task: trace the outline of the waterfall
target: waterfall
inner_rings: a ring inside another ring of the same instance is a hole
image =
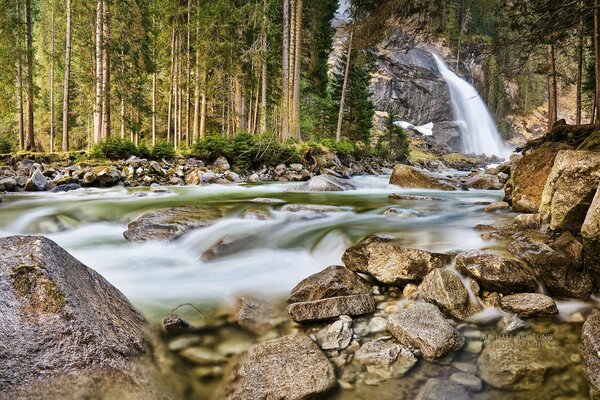
[[[487,107],[474,87],[450,70],[444,62],[439,56],[432,54],[436,62],[439,72],[447,83],[449,88],[452,104],[452,109],[455,120],[458,122],[461,130],[464,154],[484,154],[488,156],[495,155],[501,157],[507,157],[511,152],[507,145],[503,142]]]

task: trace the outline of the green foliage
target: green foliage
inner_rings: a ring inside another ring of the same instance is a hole
[[[346,140],[341,140],[340,142],[336,142],[332,139],[325,139],[321,141],[322,145],[331,151],[335,152],[339,155],[348,156],[346,155],[351,155],[355,153],[355,147],[353,142]]]
[[[90,152],[90,156],[94,158],[104,158],[113,160],[122,159],[126,159],[134,155],[137,155],[137,148],[135,144],[126,140],[118,138],[111,138],[94,146]]]
[[[0,154],[5,154],[10,153],[12,152],[14,148],[14,144],[12,140],[7,136],[0,136]]]
[[[386,134],[380,137],[375,149],[375,154],[383,158],[395,161],[402,160],[406,160],[410,154],[408,137],[405,130],[401,127],[394,124],[395,119],[393,114],[390,112],[385,124],[386,128]]]
[[[172,144],[164,141],[158,141],[150,153],[151,157],[155,159],[172,159],[176,157],[176,152]]]

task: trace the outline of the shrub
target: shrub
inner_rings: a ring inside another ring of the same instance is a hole
[[[134,155],[137,155],[137,146],[132,142],[118,138],[111,138],[104,142],[94,145],[89,155],[94,158],[104,158],[113,160],[122,159],[126,159]]]
[[[12,152],[14,147],[13,142],[8,136],[1,136],[0,139],[0,154],[7,154]]]
[[[156,143],[151,152],[151,157],[157,159],[172,159],[176,157],[176,152],[172,144],[164,141],[160,141]]]
[[[144,143],[139,144],[137,147],[136,155],[141,158],[150,158],[152,153],[151,152],[150,148]]]

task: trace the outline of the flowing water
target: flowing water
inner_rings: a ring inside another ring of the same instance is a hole
[[[456,121],[459,122],[462,135],[464,152],[468,154],[484,154],[488,156],[496,155],[504,158],[510,154],[511,150],[502,140],[491,115],[486,105],[475,88],[470,84],[451,71],[439,56],[433,54],[440,73],[448,85],[451,97],[453,114]]]

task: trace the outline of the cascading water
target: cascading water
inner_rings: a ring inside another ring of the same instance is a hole
[[[444,62],[439,56],[432,54],[435,60],[440,73],[448,85],[452,102],[452,109],[455,120],[459,122],[463,141],[463,151],[468,154],[484,154],[488,156],[495,155],[501,157],[507,157],[511,152],[507,145],[503,143],[494,122],[486,105],[475,88],[450,70]]]

